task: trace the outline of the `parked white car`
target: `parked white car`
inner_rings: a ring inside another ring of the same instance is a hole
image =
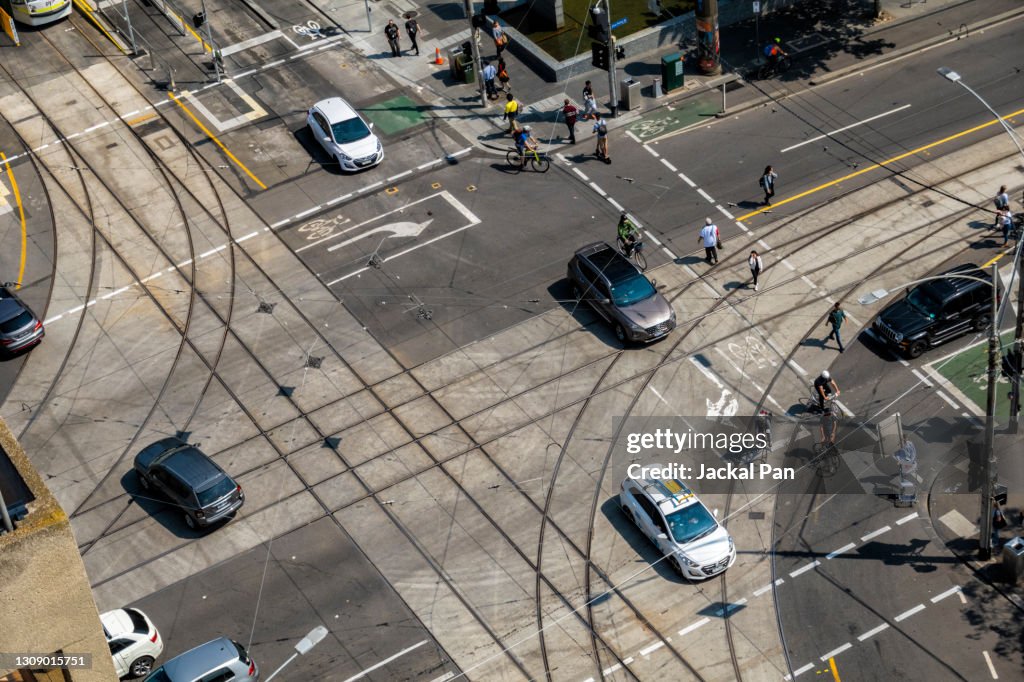
[[[619,499],[621,509],[650,540],[682,576],[691,580],[704,580],[722,573],[734,563],[736,558],[734,543],[728,532],[690,489],[679,479],[656,479],[626,478],[621,485]],[[651,470],[663,469],[662,465],[647,465]]]
[[[313,135],[329,156],[336,162],[343,171],[357,171],[377,165],[384,159],[383,148],[377,136],[372,132],[373,124],[367,122],[341,97],[333,97],[318,102],[309,109],[307,116],[307,123]]]
[[[120,678],[140,678],[149,674],[156,659],[161,655],[164,646],[163,641],[154,625],[144,613],[134,608],[123,608],[101,614],[100,618],[113,660],[115,670]]]

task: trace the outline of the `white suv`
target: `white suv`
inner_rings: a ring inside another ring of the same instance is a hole
[[[623,511],[651,541],[683,577],[693,580],[703,580],[723,572],[733,564],[736,558],[734,543],[727,530],[720,525],[708,509],[684,483],[677,479],[642,479],[626,478],[621,485],[619,502]],[[643,468],[662,469],[661,465],[651,464]]]
[[[154,625],[143,612],[132,608],[126,608],[103,613],[100,617],[105,636],[112,656],[115,670],[119,678],[136,678],[148,675],[152,669],[154,661],[160,656],[163,650],[163,641]]]

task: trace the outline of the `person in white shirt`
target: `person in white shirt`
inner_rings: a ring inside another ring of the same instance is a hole
[[[994,200],[996,211],[996,221],[995,226],[999,226],[1001,222],[1001,218],[1002,212],[1009,209],[1009,197],[1007,193],[1007,189],[1005,185],[1002,185]]]
[[[701,231],[697,242],[702,242],[705,249],[706,259],[707,264],[716,264],[718,261],[717,248],[719,241],[719,232],[717,227],[713,222],[709,216],[705,220],[705,225]]]
[[[1007,245],[1009,240],[1010,235],[1013,228],[1013,213],[1007,208],[1000,211],[1000,220],[1002,228],[1002,232],[1004,240],[1003,245]]]
[[[748,259],[748,265],[751,271],[753,280],[753,288],[756,292],[758,289],[758,277],[763,268],[763,262],[758,253],[754,250],[752,250]]]

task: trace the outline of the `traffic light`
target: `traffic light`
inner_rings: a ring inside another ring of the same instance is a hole
[[[192,22],[195,28],[200,28],[206,21],[206,13],[202,11],[193,15]]]
[[[590,24],[588,27],[588,36],[594,40],[607,43],[609,39],[611,32],[608,16],[601,7],[594,6],[590,10]]]
[[[592,65],[597,68],[608,71],[609,67],[609,47],[607,44],[599,42],[592,42]]]
[[[1004,377],[1012,380],[1021,372],[1021,351],[1018,349],[1013,349],[1004,353],[1001,361],[1002,373]]]

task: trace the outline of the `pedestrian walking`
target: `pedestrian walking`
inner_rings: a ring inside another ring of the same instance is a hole
[[[503,93],[510,90],[510,77],[507,70],[506,65],[503,59],[499,57],[498,60],[497,73],[498,79],[501,84]]]
[[[405,28],[410,39],[411,43],[411,49],[415,50],[415,56],[419,56],[420,53],[417,41],[417,35],[419,30],[417,22],[411,13],[405,15],[407,20],[405,23]]]
[[[384,30],[393,57],[397,57],[401,56],[399,42],[399,30],[393,20],[389,20]]]
[[[590,120],[592,116],[595,119],[599,117],[596,100],[594,94],[592,85],[590,80],[586,80],[582,93],[584,110],[583,119]]]
[[[999,219],[1002,229],[1002,233],[1004,241],[1003,246],[1007,245],[1013,226],[1014,218],[1012,213],[1008,207],[1000,212]]]
[[[758,291],[758,277],[763,269],[763,263],[762,259],[756,250],[752,250],[748,258],[748,265],[752,274],[753,283],[752,281],[754,291]]]
[[[509,93],[505,96],[507,101],[505,106],[503,119],[509,122],[508,134],[513,134],[517,128],[516,120],[519,113],[519,103],[515,98],[512,93]]]
[[[996,212],[996,221],[994,227],[1000,226],[1001,222],[1001,213],[1004,211],[1009,209],[1009,197],[1007,193],[1007,187],[1003,184],[995,197],[994,201]]]
[[[497,74],[497,70],[494,65],[489,62],[485,62],[482,72],[485,85],[486,92],[488,99],[493,100],[498,98],[497,90],[494,82]]]
[[[593,131],[597,136],[597,146],[594,154],[600,159],[604,160],[606,164],[610,164],[611,160],[609,155],[608,140],[608,131],[607,122],[599,115],[593,126]]]
[[[705,259],[708,264],[717,264],[718,260],[718,255],[717,250],[720,239],[719,230],[710,217],[706,217],[704,226],[700,232],[698,239],[703,245],[705,250]]]
[[[831,326],[831,331],[824,341],[826,342],[834,337],[837,343],[840,354],[844,352],[844,348],[840,334],[840,330],[843,323],[847,317],[846,312],[842,310],[839,302],[836,302],[832,310],[829,312],[826,323]]]
[[[577,120],[578,110],[571,102],[569,98],[565,98],[563,107],[561,111],[564,121],[567,126],[570,144],[576,144],[575,127]]]
[[[497,57],[500,61],[502,57],[502,51],[507,47],[509,40],[508,36],[504,32],[497,20],[494,20],[492,26],[491,32],[496,47]]]
[[[760,179],[759,183],[765,194],[764,205],[771,206],[770,200],[775,194],[774,188],[775,182],[778,176],[774,171],[772,165],[767,165]]]

